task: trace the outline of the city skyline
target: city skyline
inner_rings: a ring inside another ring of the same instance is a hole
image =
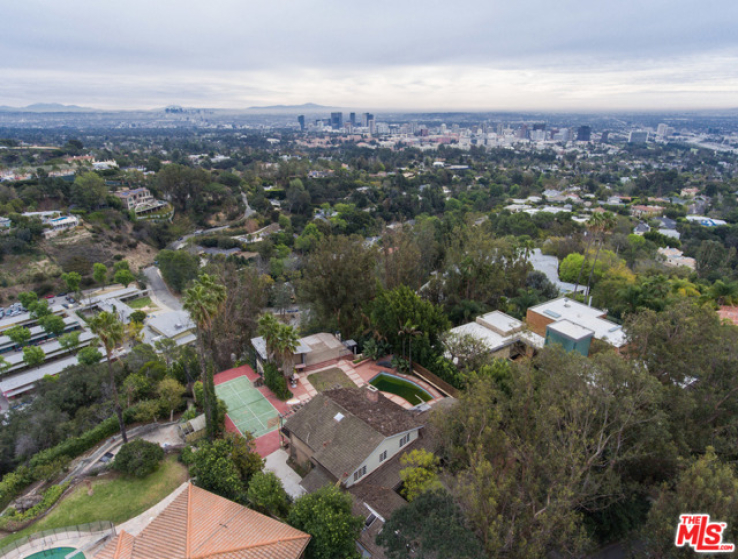
[[[56,102],[105,109],[147,109],[171,104],[216,108],[236,108],[312,102],[331,107],[394,110],[549,110],[554,111],[657,110],[735,108],[738,88],[738,45],[732,33],[738,18],[738,5],[724,0],[698,5],[685,1],[619,2],[615,5],[599,5],[573,0],[554,5],[536,0],[511,5],[465,1],[452,7],[439,2],[375,3],[359,7],[323,0],[300,6],[281,1],[256,6],[225,0],[207,5],[194,1],[149,3],[133,0],[123,7],[78,0],[59,4],[34,0],[3,7],[5,27],[0,43],[3,54],[0,105],[23,106],[34,103]]]

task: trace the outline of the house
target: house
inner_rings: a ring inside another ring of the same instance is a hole
[[[151,193],[148,188],[141,187],[136,189],[118,191],[113,194],[122,201],[123,205],[126,210],[135,210],[136,207],[140,205],[146,205],[155,201]]]
[[[659,254],[665,258],[664,265],[668,267],[675,267],[684,266],[694,270],[696,269],[696,260],[693,258],[683,256],[683,252],[679,249],[667,247],[665,248],[661,247],[657,249],[658,254]]]
[[[686,219],[691,222],[695,222],[705,227],[714,227],[727,225],[726,221],[720,219],[710,218],[705,216],[697,215],[687,215]]]
[[[651,229],[649,225],[643,222],[639,222],[635,228],[634,229],[634,234],[638,235],[642,235],[649,232]]]
[[[638,218],[644,218],[657,217],[661,215],[665,209],[665,208],[661,206],[643,205],[635,205],[631,207],[631,215]]]
[[[544,338],[533,332],[524,331],[522,322],[500,311],[494,311],[481,316],[474,321],[451,329],[448,333],[453,337],[470,336],[483,344],[493,357],[512,359],[519,356],[528,354],[537,348],[542,348],[545,342]]]
[[[8,218],[4,217],[0,217],[0,229],[7,229],[11,227],[11,220]]]
[[[76,216],[61,216],[53,218],[44,221],[45,224],[51,228],[46,230],[43,233],[45,238],[51,238],[66,230],[73,229],[79,225],[80,221]]]
[[[353,357],[353,351],[348,348],[357,345],[351,339],[343,342],[333,334],[325,333],[318,333],[298,340],[298,346],[295,351],[293,365],[298,371],[316,367],[332,361],[337,361],[345,357]],[[250,340],[256,352],[256,370],[263,375],[263,366],[269,359],[265,339],[261,336]]]
[[[589,352],[591,342],[593,338],[620,350],[627,344],[627,337],[621,326],[611,321],[606,319],[607,311],[588,306],[565,297],[561,297],[527,309],[526,321],[530,330],[541,336],[545,337],[545,345],[559,344],[568,350],[575,350],[587,356]]]
[[[313,468],[300,484],[308,491],[314,490],[328,483],[339,483],[345,488],[351,487],[382,466],[385,462],[406,449],[408,445],[419,438],[422,426],[413,412],[405,409],[391,401],[373,387],[362,388],[338,388],[319,393],[301,409],[287,420],[282,431],[289,438],[291,458],[300,465]]]
[[[102,550],[95,555],[95,559],[301,559],[310,540],[309,535],[271,518],[188,483],[185,489],[148,524],[139,535],[135,536],[123,530],[109,541]]]

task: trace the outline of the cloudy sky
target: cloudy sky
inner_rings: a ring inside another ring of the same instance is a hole
[[[725,108],[738,106],[738,0],[370,0],[117,0],[0,0],[0,105],[58,102],[105,108],[150,108],[173,104],[202,107],[240,108],[256,105],[316,103],[349,108],[448,110],[563,110]]]

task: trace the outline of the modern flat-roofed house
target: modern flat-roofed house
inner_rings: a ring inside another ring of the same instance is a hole
[[[102,550],[95,555],[95,559],[301,559],[310,540],[309,535],[286,524],[188,483],[186,488],[147,525],[139,535],[134,536],[123,530],[109,541]]]
[[[569,351],[576,350],[587,357],[593,338],[620,350],[627,344],[627,337],[621,326],[611,321],[606,319],[607,311],[588,306],[565,297],[561,297],[527,309],[526,320],[530,330],[541,336],[545,336],[545,345],[559,344]]]
[[[494,311],[478,317],[472,322],[461,325],[450,330],[448,334],[452,337],[470,336],[483,344],[493,357],[513,359],[519,356],[532,354],[535,350],[544,347],[544,338],[533,332],[525,331],[523,322],[500,311]]]
[[[363,388],[337,388],[320,393],[286,421],[282,431],[290,439],[290,451],[292,459],[299,464],[312,467],[311,472],[303,479],[302,486],[309,490],[316,489],[325,484],[339,482],[344,488],[349,488],[382,466],[385,462],[406,449],[408,445],[419,438],[422,427],[415,413],[399,406],[371,387]]]

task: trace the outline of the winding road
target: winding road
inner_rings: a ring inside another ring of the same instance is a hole
[[[164,281],[158,268],[154,266],[150,266],[143,270],[145,276],[150,290],[150,294],[152,301],[160,307],[164,307],[174,311],[178,311],[183,310],[182,305],[177,297],[173,295]]]

